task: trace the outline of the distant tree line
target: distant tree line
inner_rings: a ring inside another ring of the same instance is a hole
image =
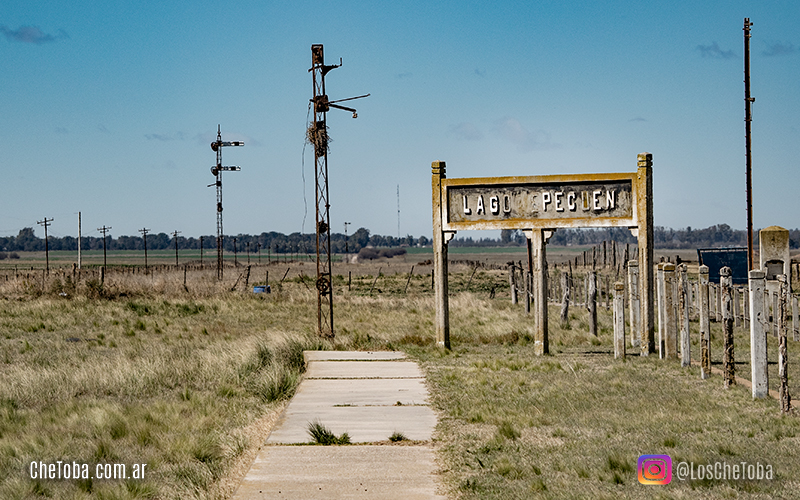
[[[292,233],[288,235],[276,232],[270,232],[257,235],[226,235],[223,240],[225,252],[233,252],[235,244],[237,252],[266,253],[314,253],[316,249],[316,234]],[[380,247],[425,246],[430,244],[430,240],[424,236],[416,238],[410,235],[400,238],[391,236],[371,235],[369,230],[362,227],[346,238],[344,234],[338,233],[331,234],[331,249],[333,253],[356,253],[367,246]],[[35,236],[33,228],[23,228],[16,237],[0,237],[0,251],[6,252],[17,251],[45,251],[45,240]],[[106,249],[111,250],[144,250],[144,239],[140,236],[117,236],[109,235],[106,239]],[[173,249],[176,244],[173,236],[165,233],[153,233],[147,235],[147,250]],[[48,236],[48,246],[50,250],[77,250],[77,238],[70,236],[58,237]],[[81,240],[81,250],[103,250],[103,237],[83,236]],[[179,236],[177,237],[178,249],[200,249],[200,238]],[[216,236],[202,236],[204,249],[216,249]]]
[[[747,245],[747,234],[745,230],[736,230],[725,224],[720,224],[701,229],[694,229],[690,226],[683,229],[675,229],[658,226],[654,228],[654,244],[656,248],[667,248],[684,249],[714,247],[743,247]],[[571,246],[593,245],[606,241],[635,244],[637,240],[627,228],[602,228],[598,229],[558,229],[549,240],[549,244],[559,246]],[[449,246],[515,246],[526,245],[525,236],[520,230],[503,230],[499,240],[489,238],[475,239],[468,237],[455,238]],[[791,248],[800,248],[800,229],[789,230]],[[754,245],[758,245],[758,230],[754,230]]]
[[[655,248],[689,248],[746,246],[746,231],[732,229],[728,224],[719,224],[702,229],[654,227]],[[312,234],[268,232],[255,235],[224,236],[224,248],[225,252],[233,252],[236,244],[236,252],[267,253],[315,253],[316,235]],[[410,235],[401,238],[373,234],[367,229],[362,227],[347,237],[340,233],[331,233],[331,249],[333,253],[357,253],[367,247],[392,247],[428,246],[432,242],[427,236],[414,237]],[[592,245],[607,241],[616,241],[620,243],[636,243],[636,239],[626,228],[602,228],[598,229],[561,229],[555,232],[549,243],[558,246],[573,246]],[[469,236],[459,236],[448,244],[455,247],[475,246],[479,247],[516,246],[525,245],[525,236],[520,230],[502,230],[500,239],[486,238],[473,239]],[[45,247],[44,240],[35,236],[32,228],[23,228],[16,237],[0,237],[0,252],[24,251],[43,251]],[[107,236],[106,243],[108,250],[144,250],[144,241],[141,236]],[[154,233],[147,236],[148,249],[158,250],[174,248],[175,242],[171,235],[164,233]],[[77,238],[71,236],[51,237],[47,240],[50,250],[77,250]],[[86,236],[81,239],[81,250],[103,250],[103,237]],[[178,236],[178,249],[200,249],[200,238]],[[794,229],[790,231],[790,248],[800,248],[800,229]],[[203,249],[216,249],[216,236],[203,236]],[[754,230],[754,244],[758,245],[758,232]]]

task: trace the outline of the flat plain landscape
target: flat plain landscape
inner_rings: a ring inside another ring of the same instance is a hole
[[[303,349],[403,350],[422,365],[440,422],[434,438],[442,489],[451,498],[787,498],[800,497],[800,419],[781,415],[776,399],[752,401],[749,390],[739,385],[725,391],[720,375],[701,381],[698,367],[681,368],[678,362],[638,356],[631,346],[624,360],[613,359],[611,312],[599,305],[599,336],[590,336],[586,308],[572,305],[567,326],[558,321],[559,305],[550,305],[550,356],[533,356],[532,318],[510,300],[506,262],[525,260],[524,248],[461,251],[450,249],[451,352],[434,346],[430,253],[417,248],[402,256],[363,263],[334,262],[336,339],[329,341],[316,337],[316,295],[313,262],[252,256],[249,278],[245,258],[226,259],[225,281],[218,282],[207,251],[201,270],[198,256],[180,251],[180,267],[174,267],[174,254],[166,251],[149,255],[150,274],[143,273],[143,255],[109,253],[109,269],[101,283],[96,267],[103,253],[84,254],[84,269],[73,278],[71,255],[50,254],[51,273],[43,273],[44,256],[21,254],[19,261],[0,261],[0,378],[0,498],[228,498],[235,488],[303,374]],[[674,462],[771,465],[773,478],[759,480],[675,479],[667,486],[644,486],[637,481],[637,458],[644,454],[669,454]],[[42,480],[29,478],[30,461],[57,462],[149,464],[143,480]],[[737,376],[749,378],[749,330],[735,328]],[[712,322],[712,362],[719,367],[722,357],[721,326]],[[777,389],[777,342],[769,336],[770,389]],[[552,264],[561,265],[587,248],[549,250]],[[791,394],[800,390],[793,375],[795,341],[789,340]],[[698,359],[697,320],[692,322],[692,357]],[[272,294],[255,294],[252,287],[269,279]],[[680,258],[696,261],[692,250]]]

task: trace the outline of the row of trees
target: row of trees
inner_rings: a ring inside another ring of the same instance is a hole
[[[654,227],[654,243],[657,248],[689,248],[746,246],[746,231],[733,229],[725,223],[702,229],[674,229],[662,227]],[[238,252],[307,253],[314,253],[316,246],[316,234],[311,234],[270,232],[253,235],[226,236],[224,240],[225,252]],[[392,236],[372,235],[368,229],[362,227],[347,237],[340,233],[331,234],[331,250],[335,253],[358,253],[362,248],[371,247],[428,246],[431,242],[427,236],[397,238]],[[616,241],[620,243],[636,243],[636,240],[626,228],[604,228],[600,229],[562,229],[557,231],[550,240],[550,245],[563,246],[576,246],[597,244],[603,241]],[[450,242],[450,246],[478,246],[488,247],[525,245],[525,235],[519,230],[502,230],[500,239],[486,238],[474,239],[468,236],[459,237]],[[7,252],[16,251],[43,251],[45,247],[44,240],[35,236],[32,228],[23,228],[16,237],[0,237],[0,250]],[[143,250],[144,244],[142,236],[108,236],[106,242],[108,250]],[[148,248],[156,250],[174,248],[175,242],[172,236],[165,233],[149,234],[147,240]],[[77,239],[71,236],[60,237],[49,237],[48,242],[50,250],[77,250]],[[89,236],[81,239],[82,250],[100,250],[104,247],[102,238]],[[178,236],[178,249],[200,249],[201,238]],[[800,245],[800,229],[792,229],[790,233],[790,246],[797,249]],[[202,246],[206,249],[216,249],[216,236],[202,236]],[[754,234],[755,244],[759,243],[757,230]]]
[[[224,250],[230,252],[244,252],[301,253],[314,253],[316,248],[316,234],[308,234],[294,233],[287,235],[275,231],[258,235],[231,235],[224,238]],[[424,236],[417,238],[410,235],[403,238],[398,238],[391,236],[371,235],[369,230],[362,227],[350,236],[339,233],[331,234],[331,248],[334,253],[356,253],[367,246],[380,247],[425,246],[430,244],[430,240]],[[23,228],[16,237],[0,237],[0,251],[45,251],[45,240],[35,236],[33,228]],[[144,239],[140,236],[107,236],[105,247],[109,250],[144,250]],[[147,235],[147,249],[157,250],[174,248],[175,240],[173,236],[165,233],[153,233]],[[77,238],[69,236],[59,238],[50,236],[48,240],[49,250],[77,250]],[[81,250],[103,250],[103,237],[86,236],[81,238]],[[178,249],[201,249],[201,238],[177,236]],[[216,248],[216,236],[202,236],[202,248],[211,250]]]

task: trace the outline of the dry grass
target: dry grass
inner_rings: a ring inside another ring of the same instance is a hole
[[[531,318],[508,300],[507,277],[502,271],[477,270],[465,292],[472,270],[458,265],[450,278],[452,353],[433,346],[434,309],[429,274],[415,271],[405,292],[410,262],[335,265],[336,339],[324,344],[315,337],[316,299],[311,264],[295,265],[281,284],[286,266],[254,268],[249,285],[264,281],[269,269],[272,295],[230,290],[237,276],[229,271],[220,285],[209,271],[188,272],[186,291],[182,271],[152,276],[110,273],[102,289],[83,280],[62,297],[53,282],[0,281],[0,441],[0,498],[226,498],[264,438],[269,419],[291,395],[300,376],[299,353],[305,348],[344,349],[401,349],[422,362],[441,421],[437,434],[444,480],[454,498],[646,498],[657,492],[665,498],[737,496],[743,498],[789,497],[799,484],[790,474],[800,466],[797,418],[780,418],[775,400],[753,402],[743,387],[724,391],[719,376],[701,382],[698,369],[631,355],[625,363],[612,360],[610,315],[599,307],[599,338],[589,335],[586,309],[573,306],[568,329],[558,325],[556,305],[550,308],[551,357],[533,356]],[[674,484],[659,490],[636,483],[635,459],[643,453],[662,453],[697,462],[721,458],[773,463],[778,473],[774,482]],[[27,478],[26,463],[60,459],[95,462],[148,463],[149,477],[143,482],[33,481]],[[737,330],[737,360],[748,361],[746,331]],[[711,352],[720,360],[720,336],[715,325]],[[750,367],[742,362],[738,374],[745,375]]]

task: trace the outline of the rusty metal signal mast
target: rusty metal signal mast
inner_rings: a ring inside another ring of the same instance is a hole
[[[217,214],[217,278],[222,281],[223,275],[223,230],[222,213],[223,209],[222,202],[222,171],[239,171],[242,169],[238,166],[222,166],[222,148],[230,146],[244,146],[244,141],[222,141],[220,127],[218,124],[218,133],[216,141],[211,143],[211,149],[216,152],[216,162],[215,166],[211,167],[211,172],[216,178],[216,182],[207,186],[209,187],[216,186]]]
[[[752,104],[756,99],[750,95],[750,29],[753,25],[749,18],[745,18],[743,30],[744,32],[744,73],[745,95],[745,107],[746,171],[746,192],[747,214],[747,232],[748,254],[748,270],[753,270],[753,228],[752,205],[752,161],[751,138],[752,108]]]
[[[312,56],[312,66],[309,70],[313,78],[313,90],[314,122],[307,131],[307,138],[315,147],[315,174],[316,186],[315,190],[316,208],[316,254],[317,276],[316,286],[318,293],[318,317],[317,334],[327,338],[334,338],[333,303],[330,245],[330,212],[327,153],[329,140],[327,132],[326,115],[330,108],[341,109],[352,113],[353,119],[358,117],[355,109],[335,104],[337,103],[366,97],[370,94],[333,101],[329,101],[325,85],[325,77],[328,72],[342,65],[342,61],[337,65],[325,65],[323,44],[315,44],[311,46]]]

